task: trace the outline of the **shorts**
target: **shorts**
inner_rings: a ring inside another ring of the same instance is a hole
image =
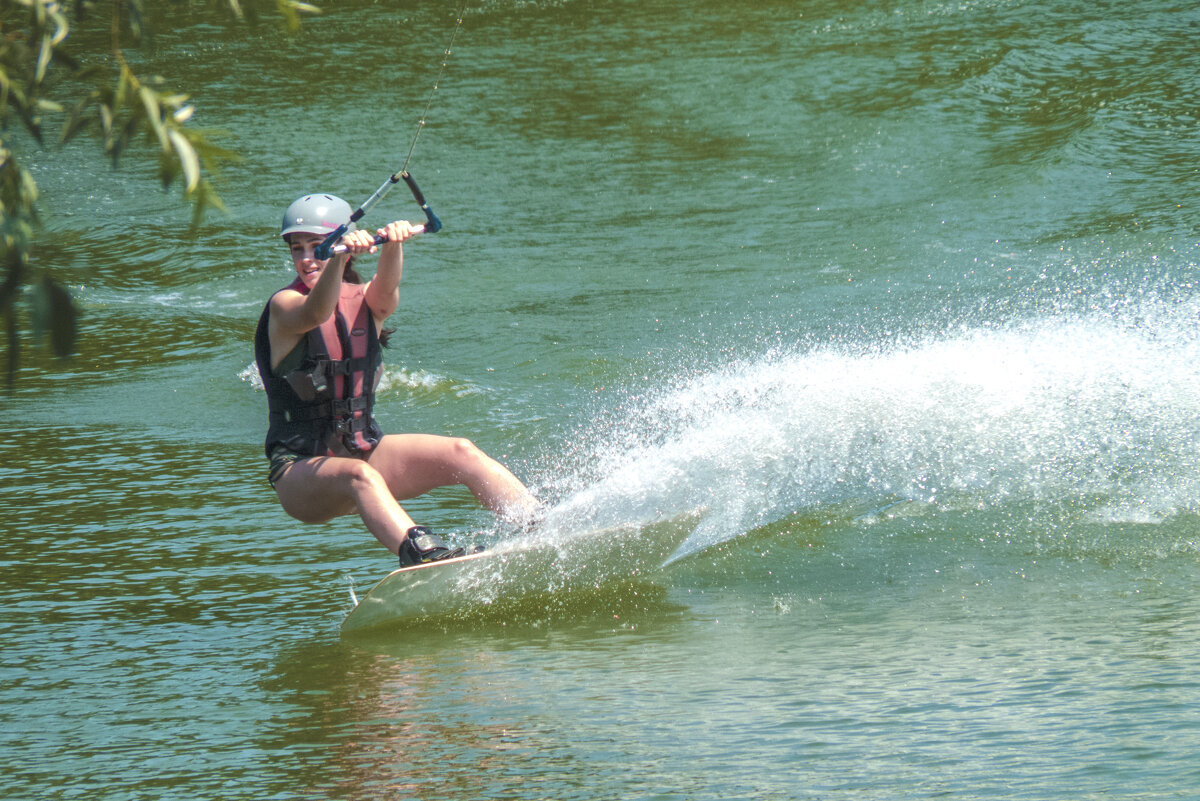
[[[268,480],[273,488],[288,468],[297,461],[312,458],[313,454],[303,454],[289,448],[286,443],[275,444],[268,456],[270,462]],[[326,444],[326,451],[324,455],[365,459],[370,455],[366,453],[351,453],[336,438],[329,438]]]
[[[280,444],[272,448],[268,457],[270,463],[268,480],[273,488],[286,470],[295,462],[308,457],[289,449],[286,445]]]

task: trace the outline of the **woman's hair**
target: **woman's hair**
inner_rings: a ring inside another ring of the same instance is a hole
[[[356,271],[353,266],[354,256],[349,256],[346,262],[343,273],[343,283],[360,284],[364,283],[363,279]]]

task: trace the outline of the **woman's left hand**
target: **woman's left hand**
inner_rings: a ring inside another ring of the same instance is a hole
[[[401,243],[411,238],[418,232],[410,222],[404,220],[400,220],[391,223],[384,227],[377,230],[377,237],[385,239],[387,243]]]
[[[353,254],[362,253],[373,253],[377,250],[376,237],[384,239],[384,244],[400,243],[409,239],[417,233],[413,225],[406,221],[401,220],[393,222],[383,228],[378,229],[375,235],[361,229],[350,232],[343,236],[341,242],[346,248],[346,252]]]

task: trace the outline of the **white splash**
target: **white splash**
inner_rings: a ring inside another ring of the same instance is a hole
[[[450,393],[458,397],[480,394],[486,391],[473,383],[457,381],[423,370],[410,371],[400,368],[390,368],[385,364],[376,393],[383,394],[399,389],[412,392],[433,394]],[[256,364],[252,362],[236,375],[240,380],[247,383],[255,390],[264,389]]]
[[[704,506],[709,513],[689,544],[698,549],[779,519],[795,510],[848,501],[899,497],[942,505],[995,506],[1014,501],[1050,505],[1083,504],[1091,515],[1112,520],[1151,521],[1200,507],[1200,463],[1194,441],[1200,422],[1200,344],[1195,331],[1199,303],[1149,303],[1132,315],[1055,316],[1001,326],[981,325],[911,343],[853,349],[840,346],[774,351],[754,361],[731,364],[630,400],[586,435],[591,448],[580,448],[571,458],[592,466],[558,479],[559,487],[578,486],[554,512],[609,524],[629,519],[649,520]]]

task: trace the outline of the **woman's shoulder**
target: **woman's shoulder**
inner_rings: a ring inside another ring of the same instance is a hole
[[[268,300],[267,304],[269,308],[285,308],[303,302],[306,294],[300,291],[293,285],[289,285],[275,291]]]

